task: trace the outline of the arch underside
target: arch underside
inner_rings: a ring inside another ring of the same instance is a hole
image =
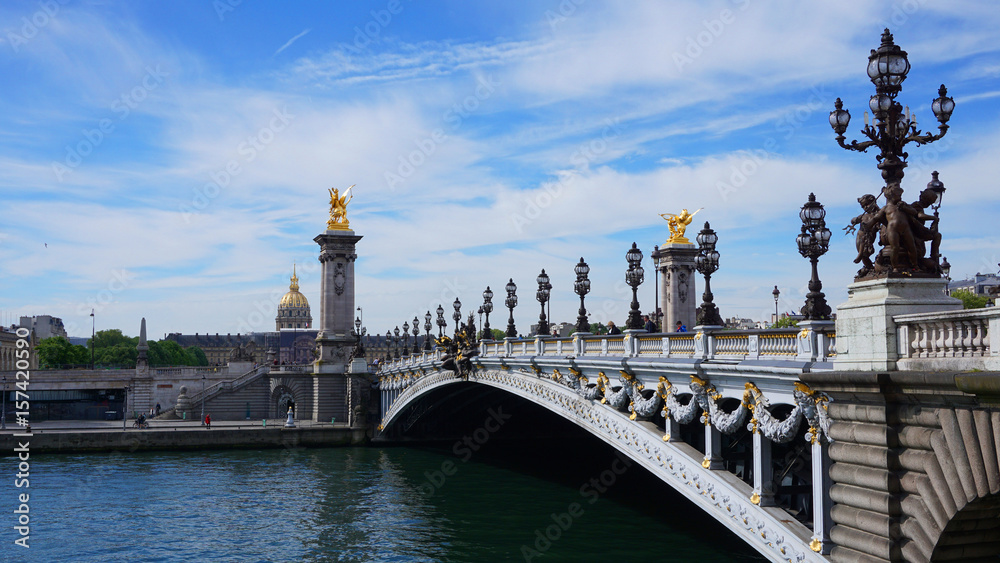
[[[598,400],[588,400],[566,387],[548,379],[535,377],[517,371],[479,370],[462,380],[449,371],[427,374],[401,392],[383,418],[382,428],[388,430],[406,420],[424,413],[413,413],[403,416],[411,405],[419,404],[419,399],[436,389],[466,381],[496,388],[536,404],[566,419],[604,441],[648,470],[731,530],[764,556],[774,561],[828,561],[825,557],[809,549],[811,530],[792,519],[782,508],[757,506],[749,500],[753,489],[731,473],[706,469],[701,466],[702,453],[682,442],[663,442],[662,431],[650,422],[628,420],[629,416]]]

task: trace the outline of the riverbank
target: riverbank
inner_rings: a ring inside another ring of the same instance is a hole
[[[349,427],[345,424],[317,423],[310,421],[296,421],[296,428],[284,428],[284,418],[264,421],[215,421],[209,430],[196,421],[151,421],[148,429],[131,428],[132,421],[123,429],[120,421],[53,421],[35,424],[29,436],[19,425],[0,431],[0,450],[3,456],[16,455],[15,449],[27,442],[31,453],[129,452],[166,450],[243,449],[354,446],[368,443],[367,429],[363,427]]]

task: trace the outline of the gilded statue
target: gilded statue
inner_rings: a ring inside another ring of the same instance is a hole
[[[694,216],[704,208],[700,208],[693,213],[689,213],[687,209],[683,209],[680,214],[671,214],[669,213],[659,215],[667,221],[670,235],[666,242],[671,243],[689,244],[692,242],[685,237],[686,228],[692,221]]]
[[[355,185],[351,185],[346,191],[344,196],[340,196],[338,188],[332,188],[329,190],[330,194],[330,218],[327,224],[328,230],[349,230],[349,222],[346,216],[346,209],[347,205],[353,198],[351,191]]]

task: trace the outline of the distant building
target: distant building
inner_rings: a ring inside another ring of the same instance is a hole
[[[16,370],[16,363],[19,358],[17,354],[18,349],[16,344],[18,339],[16,332],[17,327],[12,326],[10,327],[0,327],[0,371],[12,371]],[[35,354],[33,348],[34,342],[32,342],[29,335],[28,341],[31,346],[29,346],[29,369],[37,369],[37,354]],[[9,381],[12,386],[14,381]]]
[[[731,318],[725,319],[724,324],[725,328],[740,330],[744,330],[760,328],[761,323],[751,320],[753,319],[733,317]]]
[[[293,274],[288,292],[280,299],[276,320],[276,330],[280,331],[286,329],[310,329],[312,322],[309,303],[304,295],[299,292],[298,280],[293,264]]]
[[[49,315],[32,316],[20,316],[20,326],[34,332],[36,338],[40,340],[56,336],[60,336],[65,338],[68,336],[61,318],[53,317]]]
[[[1000,288],[1000,279],[997,275],[976,273],[972,278],[968,279],[951,281],[948,285],[949,292],[960,290],[965,290],[977,295],[994,296],[997,294],[997,289]]]

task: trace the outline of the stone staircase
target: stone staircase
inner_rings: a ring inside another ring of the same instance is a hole
[[[204,403],[204,411],[217,420],[239,420],[247,418],[247,412],[251,418],[267,418],[270,396],[270,385],[267,376],[270,370],[269,366],[261,365],[230,381],[221,381],[200,392],[189,395],[193,418],[199,418]],[[174,407],[170,407],[154,418],[158,420],[179,420]]]

